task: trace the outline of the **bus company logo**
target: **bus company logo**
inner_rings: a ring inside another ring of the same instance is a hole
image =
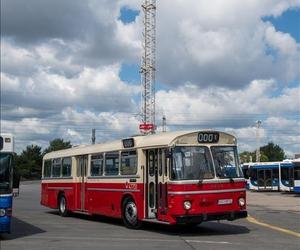
[[[133,190],[137,189],[137,184],[135,183],[129,183],[127,181],[125,185],[126,189],[135,189]]]

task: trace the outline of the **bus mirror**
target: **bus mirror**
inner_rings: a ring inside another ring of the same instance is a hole
[[[19,189],[20,181],[20,175],[19,174],[14,172],[13,175],[13,189]]]

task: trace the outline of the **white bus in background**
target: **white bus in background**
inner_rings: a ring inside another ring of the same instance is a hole
[[[300,159],[296,159],[292,161],[294,170],[294,192],[296,193],[300,193]]]
[[[289,160],[286,160],[281,162],[267,162],[249,163],[245,164],[248,166],[249,181],[249,190],[266,191],[293,191],[294,181],[293,163]]]

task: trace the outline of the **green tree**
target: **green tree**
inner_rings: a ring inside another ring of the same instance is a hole
[[[41,147],[40,147],[36,145],[31,145],[26,147],[19,156],[16,156],[15,164],[16,164],[17,171],[20,175],[22,178],[29,179],[38,179],[41,177],[42,161],[42,152]]]
[[[244,164],[242,163],[252,162],[250,161],[254,158],[250,157],[252,156],[252,152],[246,151],[243,152],[239,154],[241,163]]]
[[[264,154],[268,159],[268,161],[281,161],[285,159],[286,158],[284,150],[278,145],[273,143],[274,142],[269,142],[268,144],[260,148],[261,154]]]
[[[58,138],[56,139],[55,139],[49,142],[49,147],[44,150],[44,154],[54,151],[70,148],[73,146],[71,145],[70,141],[65,141],[62,139]]]

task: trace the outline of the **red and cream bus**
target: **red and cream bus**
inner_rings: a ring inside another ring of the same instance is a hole
[[[236,138],[229,134],[216,131],[203,131],[185,132],[181,131],[134,137],[107,143],[76,147],[46,154],[43,159],[43,169],[41,189],[41,204],[51,208],[58,209],[61,216],[65,216],[70,212],[104,215],[123,219],[125,225],[130,228],[139,228],[144,221],[168,224],[198,224],[205,221],[218,220],[232,220],[247,217],[246,204],[245,179],[239,166]]]

